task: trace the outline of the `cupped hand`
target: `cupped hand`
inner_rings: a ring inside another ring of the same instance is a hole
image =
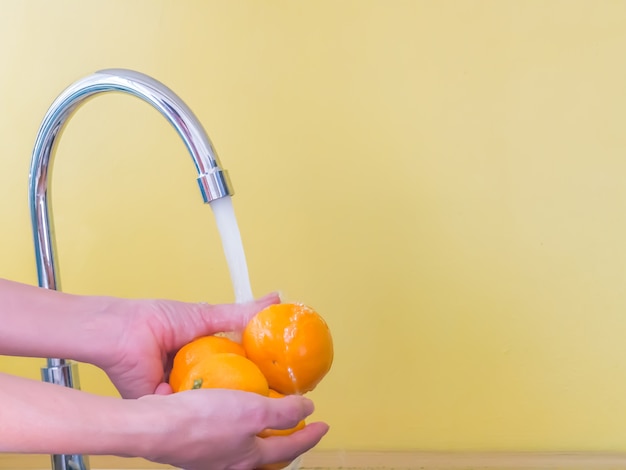
[[[265,397],[253,393],[230,390],[209,389],[198,389],[165,396],[151,395],[137,401],[150,408],[148,414],[158,417],[158,421],[167,432],[161,438],[154,439],[154,447],[145,451],[144,458],[156,462],[175,466],[187,470],[248,470],[271,463],[291,461],[315,446],[328,431],[328,426],[321,422],[308,424],[305,428],[288,436],[260,438],[256,435],[266,428],[289,429],[313,412],[313,403],[303,396],[290,396],[278,399]]]
[[[167,394],[172,392],[166,382],[172,358],[179,348],[198,337],[225,331],[241,331],[253,315],[267,306],[280,302],[278,294],[271,294],[255,301],[243,304],[225,304],[215,305],[164,300],[130,300],[120,299],[113,302],[103,314],[107,317],[107,326],[101,334],[109,336],[107,351],[101,355],[93,363],[103,369],[124,398],[135,398],[154,393]]]

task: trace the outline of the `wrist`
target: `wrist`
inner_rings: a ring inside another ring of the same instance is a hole
[[[164,431],[163,424],[168,422],[159,410],[160,403],[154,403],[165,398],[161,396],[147,396],[140,399],[120,399],[118,403],[119,407],[113,422],[113,426],[109,433],[102,435],[109,435],[111,439],[102,450],[103,454],[115,455],[122,457],[138,457],[152,460],[162,450],[168,439],[168,433]]]
[[[147,395],[137,399],[126,399],[122,401],[125,408],[120,425],[126,429],[123,438],[110,444],[114,450],[114,455],[126,457],[138,457],[153,461],[157,461],[166,453],[172,440],[172,435],[170,431],[171,423],[175,421],[175,416],[168,416],[167,396],[159,395]]]
[[[80,312],[76,320],[74,347],[68,350],[65,357],[81,362],[85,362],[101,367],[106,367],[117,355],[117,351],[123,341],[126,328],[125,322],[129,317],[125,312],[129,309],[123,304],[131,302],[111,297],[95,297],[85,296],[80,298]]]

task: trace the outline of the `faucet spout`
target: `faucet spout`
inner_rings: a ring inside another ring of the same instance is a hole
[[[29,176],[29,198],[39,286],[44,288],[58,290],[48,202],[49,166],[54,154],[55,145],[65,125],[79,107],[92,97],[108,92],[122,92],[137,97],[150,104],[163,115],[179,134],[192,158],[198,174],[197,181],[204,203],[234,194],[227,172],[223,170],[210,140],[196,116],[177,95],[163,84],[146,75],[131,70],[119,69],[107,69],[82,78],[67,87],[54,101],[45,115],[38,132],[33,150]],[[72,362],[61,358],[47,358],[47,368],[42,369],[42,380],[71,388],[79,388],[78,375]],[[53,470],[85,470],[89,468],[87,459],[79,455],[52,455],[52,466]]]

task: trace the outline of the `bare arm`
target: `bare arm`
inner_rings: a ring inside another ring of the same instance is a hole
[[[139,457],[191,470],[238,468],[254,468],[263,464],[290,460],[313,447],[328,430],[324,423],[314,423],[291,436],[260,439],[255,435],[267,427],[276,428],[290,428],[313,411],[312,403],[306,398],[294,396],[278,400],[250,393],[226,390],[197,390],[164,396],[153,395],[138,399],[123,399],[99,396],[51,384],[0,374],[0,452],[28,453],[112,455]]]
[[[134,440],[141,433],[147,431],[137,417],[132,405],[133,401],[94,395],[72,389],[37,381],[0,374],[0,451],[20,453],[80,453],[125,455],[132,453],[127,446],[128,439]]]
[[[107,317],[97,314],[110,309],[117,300],[113,298],[80,296],[44,289],[4,279],[0,279],[0,348],[0,354],[29,357],[56,357],[69,358],[92,363],[101,343],[107,340],[105,333],[113,326],[107,324]]]

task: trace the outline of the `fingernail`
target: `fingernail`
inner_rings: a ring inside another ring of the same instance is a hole
[[[311,415],[314,411],[315,410],[315,406],[312,400],[308,399],[310,398],[303,397],[303,407],[307,416]]]

